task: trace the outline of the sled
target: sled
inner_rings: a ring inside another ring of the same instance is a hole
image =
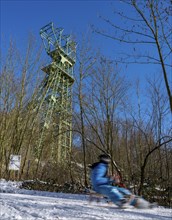
[[[98,193],[93,190],[89,190],[88,194],[89,196],[89,203],[94,202],[100,203],[101,200],[105,198],[105,196],[102,196],[104,195]]]
[[[137,196],[133,195],[132,197],[128,199],[128,203],[127,201],[125,205],[124,203],[124,206],[118,207],[115,208],[127,209],[129,208],[144,209],[149,209],[156,208],[158,206],[157,203],[151,203],[139,196]],[[93,190],[89,190],[88,194],[89,196],[89,203],[93,202],[100,203],[102,201],[107,201],[105,202],[109,205],[113,205],[111,206],[116,205],[108,199],[108,198],[103,195],[98,193]],[[132,203],[133,200],[135,204],[135,206],[129,204]]]

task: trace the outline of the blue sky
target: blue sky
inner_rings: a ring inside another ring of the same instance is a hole
[[[111,3],[107,1],[60,1],[56,0],[53,1],[49,0],[45,1],[41,0],[34,1],[24,0],[16,1],[18,0],[9,1],[11,0],[1,0],[1,32],[5,34],[7,37],[11,35],[17,39],[15,40],[21,40],[26,37],[29,31],[33,31],[39,38],[39,29],[43,26],[52,21],[57,26],[63,27],[66,33],[73,33],[77,34],[83,32],[87,30],[90,24],[94,24],[98,22],[98,14],[106,12],[108,13],[108,9]]]
[[[89,30],[89,25],[93,25],[103,27],[103,23],[101,21],[98,17],[98,15],[102,15],[113,19],[112,14],[112,8],[111,4],[113,1],[113,5],[117,7],[121,7],[120,0],[116,0],[110,1],[106,0],[102,1],[92,1],[80,0],[76,1],[44,0],[46,1],[40,0],[19,0],[21,1],[13,0],[0,0],[1,4],[1,37],[2,50],[3,48],[3,42],[9,42],[10,37],[12,36],[16,42],[17,46],[21,48],[25,46],[29,32],[33,33],[38,41],[39,45],[41,43],[41,39],[39,33],[40,28],[50,22],[54,22],[55,26],[64,28],[64,34],[74,34],[79,42],[81,33],[85,33]],[[126,69],[124,66],[121,66],[122,73],[125,74],[130,82],[135,83],[135,80],[139,79],[143,89],[146,86],[145,79],[146,76],[159,71],[157,66],[152,67],[147,65],[139,66],[141,65],[132,65]],[[112,59],[118,57],[118,53],[120,52],[120,46],[112,40],[103,37],[99,35],[94,34],[92,38],[92,45],[97,49],[99,48],[105,56],[112,58]],[[123,8],[127,13],[128,8]],[[125,44],[122,50],[125,51]]]

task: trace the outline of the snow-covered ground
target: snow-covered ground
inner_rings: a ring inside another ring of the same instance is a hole
[[[3,220],[54,220],[62,219],[61,220],[71,219],[69,220],[83,220],[81,219],[90,220],[143,220],[149,219],[164,220],[172,220],[172,209],[162,207],[158,207],[153,209],[144,209],[124,209],[124,210],[116,208],[115,205],[111,206],[105,203],[98,204],[94,203],[89,204],[87,195],[69,194],[48,192],[19,189],[20,182],[15,182],[0,180],[0,219]]]

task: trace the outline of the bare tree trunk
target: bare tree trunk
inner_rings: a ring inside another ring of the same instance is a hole
[[[138,191],[138,195],[141,195],[143,187],[145,176],[145,169],[148,162],[148,160],[150,156],[154,151],[158,150],[161,146],[165,145],[170,142],[172,141],[172,138],[169,137],[167,141],[165,141],[162,143],[156,146],[150,151],[149,150],[148,154],[145,155],[147,156],[145,156],[143,165],[141,167],[141,172],[140,181],[140,185]],[[160,139],[162,139],[166,138],[164,137],[162,138]]]

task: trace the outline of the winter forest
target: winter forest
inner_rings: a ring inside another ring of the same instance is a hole
[[[28,34],[28,40],[27,45],[21,45],[26,49],[21,49],[11,37],[10,42],[1,42],[0,100],[0,179],[13,180],[34,180],[35,185],[30,183],[28,188],[62,192],[83,193],[85,189],[91,187],[89,176],[90,170],[89,165],[97,161],[98,155],[102,153],[109,154],[112,160],[109,174],[117,173],[127,187],[137,194],[142,195],[150,201],[155,201],[164,206],[172,207],[172,92],[172,4],[170,0],[161,1],[148,0],[144,1],[128,0],[120,1],[133,12],[129,16],[116,8],[113,12],[115,17],[122,21],[120,27],[116,19],[110,20],[106,17],[100,16],[99,20],[102,25],[98,26],[92,25],[89,32],[82,34],[82,39],[77,43],[76,54],[76,61],[74,69],[74,83],[72,89],[72,146],[65,159],[58,161],[54,159],[52,145],[58,149],[56,140],[59,134],[56,128],[58,121],[58,114],[53,114],[50,128],[46,129],[45,136],[38,150],[38,144],[43,127],[42,118],[47,111],[46,104],[43,110],[39,106],[42,96],[42,87],[47,74],[41,70],[49,61],[42,42],[38,39],[32,33]],[[92,35],[103,38],[105,43],[110,38],[112,43],[127,44],[130,49],[116,57],[109,58],[92,45]],[[147,67],[145,74],[146,84],[143,92],[142,84],[139,80],[132,84],[127,79],[128,66],[137,65],[144,69],[145,63]],[[9,170],[10,155],[21,155],[20,171]],[[149,66],[158,71],[147,74]],[[120,70],[125,66],[124,75]],[[78,36],[73,36],[74,41]]]

